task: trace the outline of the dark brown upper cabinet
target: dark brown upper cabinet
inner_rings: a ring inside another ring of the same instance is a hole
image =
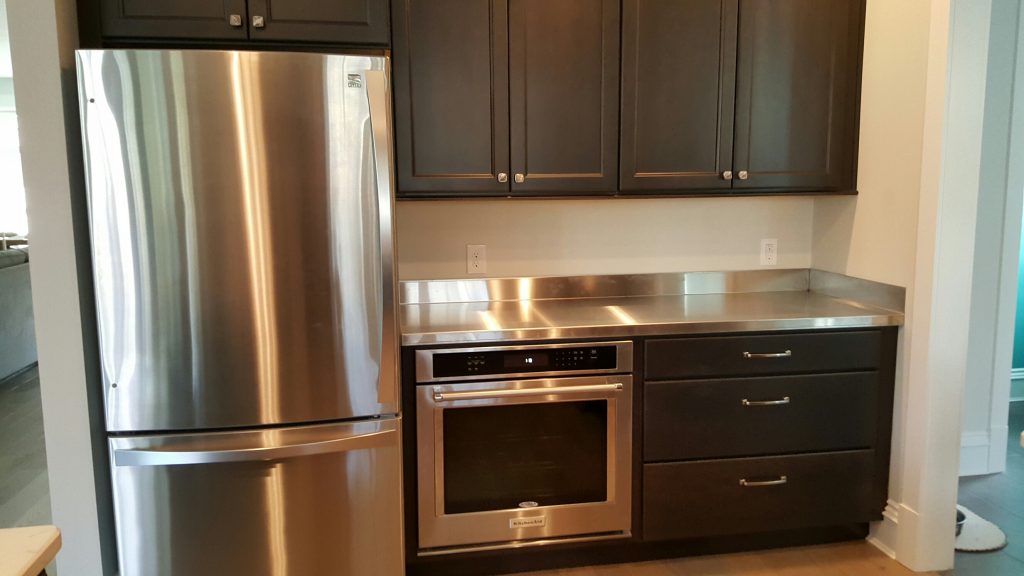
[[[853,191],[855,187],[855,166],[859,101],[859,80],[864,0],[741,0],[736,90],[736,120],[734,164],[739,178],[734,181],[734,188],[793,191]]]
[[[298,44],[318,43],[340,45],[365,44],[386,46],[389,42],[389,19],[388,0],[99,0],[101,11],[101,34],[103,38],[117,42],[148,41],[259,41]]]
[[[555,194],[612,194],[617,190],[619,93],[619,2],[615,0],[509,0],[509,84],[511,119],[511,163],[513,175],[512,192]]]
[[[509,194],[509,149],[507,0],[393,0],[394,91],[399,192],[406,195],[469,193]]]
[[[731,183],[722,176],[732,169],[737,27],[737,0],[625,0],[623,10],[623,52],[621,186],[623,191],[702,191],[731,188]]]
[[[246,0],[179,0],[155,2],[151,0],[101,0],[102,36],[113,38],[137,38],[227,40],[244,40],[248,38],[247,27],[248,14]]]
[[[574,195],[612,194],[617,190],[619,87],[619,1],[613,0],[394,0],[392,6],[394,54],[395,106],[399,196],[406,197],[443,196]]]
[[[250,14],[250,36],[253,40],[350,44],[389,45],[389,9],[387,0],[249,0]],[[263,26],[256,25],[255,16],[263,16]]]
[[[864,0],[625,0],[623,14],[623,88],[621,190],[625,193],[647,194],[784,193],[855,193],[855,181]]]

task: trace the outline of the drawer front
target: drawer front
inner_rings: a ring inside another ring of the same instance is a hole
[[[877,498],[872,485],[874,450],[776,457],[645,465],[643,484],[643,539],[649,541],[741,534],[880,520],[885,503]]]
[[[850,332],[802,333],[750,336],[716,336],[650,340],[646,344],[646,378],[653,380],[818,372],[834,372],[852,370],[867,370],[877,368],[880,360],[881,335],[879,331],[856,331]]]
[[[878,391],[878,375],[874,372],[855,373],[646,383],[644,395],[644,457],[646,461],[655,461],[747,456],[793,452],[815,452],[872,447],[877,433]]]

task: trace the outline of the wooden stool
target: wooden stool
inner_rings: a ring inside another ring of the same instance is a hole
[[[35,526],[31,527],[8,529],[0,529],[0,576],[46,576],[45,568],[55,557],[61,546],[61,536],[59,530],[54,526]]]

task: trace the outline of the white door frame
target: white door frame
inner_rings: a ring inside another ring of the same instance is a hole
[[[1024,193],[1019,184],[1014,185],[1011,171],[1022,159],[1013,157],[1013,109],[1020,110],[1020,106],[1014,106],[1015,84],[1021,83],[1022,75],[1016,72],[1021,12],[1019,0],[992,0],[991,37],[989,43],[986,102],[979,183],[978,217],[973,276],[973,285],[960,470],[960,476],[997,473],[1005,471],[1014,325],[1015,319],[1022,208],[1024,208]]]
[[[981,169],[981,132],[984,119],[989,26],[993,0],[930,0],[930,32],[915,272],[908,294],[907,318],[901,346],[903,375],[898,437],[894,437],[893,488],[884,529],[876,529],[875,536],[885,535],[880,547],[889,548],[898,561],[917,571],[942,570],[953,567],[954,545],[953,519],[958,487],[961,440],[961,417],[968,361],[968,328],[970,324]],[[1000,287],[1015,279],[1016,253],[1020,235],[1022,203],[1024,199],[1024,89],[1014,92],[1006,181],[1009,192],[1003,200],[1005,207]],[[1007,404],[1009,393],[1008,363],[1002,388],[993,387],[992,419],[1004,417]],[[1004,338],[991,354],[993,370],[1006,361],[1010,339]],[[1014,310],[1015,289],[1001,290],[997,299],[1001,309]],[[1024,80],[1024,46],[1018,41],[1014,81]],[[995,323],[999,333],[1012,332],[1012,314]]]

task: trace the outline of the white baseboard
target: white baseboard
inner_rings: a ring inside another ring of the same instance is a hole
[[[989,468],[990,444],[990,433],[985,431],[977,431],[973,432],[964,432],[962,436],[959,475],[964,476],[970,476],[981,475],[990,473]]]
[[[1006,448],[1008,444],[1009,434],[1009,425],[991,426],[989,433],[989,460],[988,470],[989,474],[1005,472],[1007,455]]]
[[[899,504],[892,500],[888,500],[885,510],[883,512],[883,521],[872,523],[869,535],[867,541],[892,559],[896,559],[896,548],[898,539],[899,511],[900,507]]]

